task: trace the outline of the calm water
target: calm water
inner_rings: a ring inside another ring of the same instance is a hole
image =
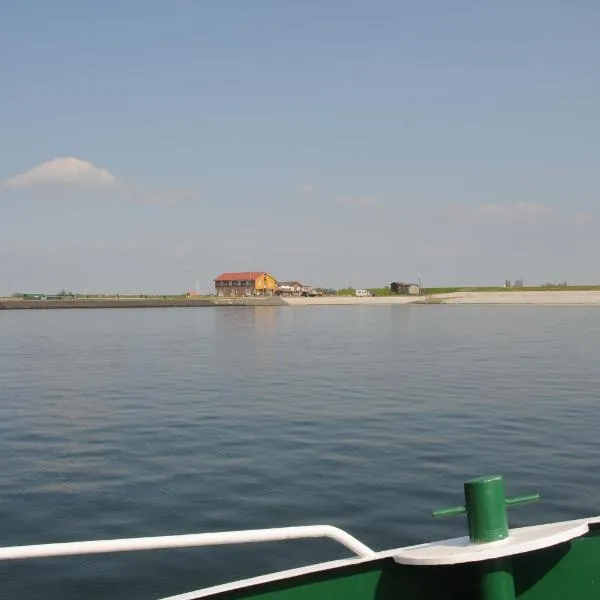
[[[435,522],[429,515],[432,509],[460,503],[464,478],[503,472],[511,493],[543,492],[541,504],[511,510],[512,526],[600,514],[600,470],[598,466],[600,419],[600,312],[597,308],[389,306],[381,307],[255,308],[0,312],[0,537],[3,545],[211,531],[319,523],[341,525],[377,550],[465,533],[464,517]],[[103,598],[152,599],[243,576],[344,556],[332,542],[314,541],[212,549],[174,550],[107,556],[51,559],[1,564],[1,599],[92,600]]]

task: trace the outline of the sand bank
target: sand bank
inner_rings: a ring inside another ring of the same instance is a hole
[[[451,294],[443,294],[429,297],[440,301],[444,304],[475,304],[530,305],[600,305],[600,291],[523,291],[501,292],[458,292]]]
[[[496,292],[480,292],[475,291],[425,296],[400,296],[366,297],[340,296],[307,298],[308,297],[295,297],[283,298],[284,302],[291,306],[340,305],[360,305],[367,306],[409,304],[476,304],[499,305],[561,305],[600,306],[600,291],[528,291]]]
[[[325,296],[321,297],[286,297],[282,298],[288,305],[295,306],[322,305],[363,305],[368,306],[379,305],[402,304],[407,304],[423,298],[418,296],[392,296],[370,297],[338,296]]]

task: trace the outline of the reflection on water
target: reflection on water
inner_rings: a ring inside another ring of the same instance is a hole
[[[0,312],[0,454],[3,458],[0,499],[3,545],[330,522],[345,528],[379,549],[465,533],[464,519],[430,520],[430,510],[460,502],[463,479],[486,473],[505,473],[510,493],[543,492],[541,504],[512,510],[513,526],[596,514],[600,475],[594,467],[600,417],[596,408],[599,376],[595,359],[600,349],[600,321],[594,308],[394,306],[362,307],[290,307]],[[334,545],[314,541],[275,546],[185,550],[4,564],[0,598],[89,599],[116,597],[146,599],[243,576],[343,555]]]

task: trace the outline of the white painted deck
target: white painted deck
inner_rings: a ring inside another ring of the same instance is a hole
[[[576,520],[514,529],[510,529],[510,534],[507,539],[489,543],[475,544],[470,542],[469,537],[463,537],[451,539],[404,548],[390,552],[396,562],[407,565],[449,565],[474,562],[505,557],[538,550],[556,545],[584,535],[589,529],[587,520]]]

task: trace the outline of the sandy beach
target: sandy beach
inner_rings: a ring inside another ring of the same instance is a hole
[[[502,292],[459,292],[451,294],[435,296],[431,298],[439,298],[443,304],[494,304],[539,305],[600,305],[600,291],[524,291]]]
[[[289,297],[283,298],[284,302],[291,306],[332,305],[360,305],[369,306],[407,304],[440,304],[463,305],[467,304],[484,305],[559,305],[600,306],[600,291],[570,291],[523,291],[501,292],[462,292],[425,296],[393,296],[371,297],[336,296],[311,298],[305,297]]]
[[[412,296],[392,296],[370,297],[340,296],[323,296],[321,297],[282,297],[285,303],[292,306],[330,305],[363,305],[368,306],[379,305],[402,304],[408,304],[420,299],[423,300],[424,297]]]

